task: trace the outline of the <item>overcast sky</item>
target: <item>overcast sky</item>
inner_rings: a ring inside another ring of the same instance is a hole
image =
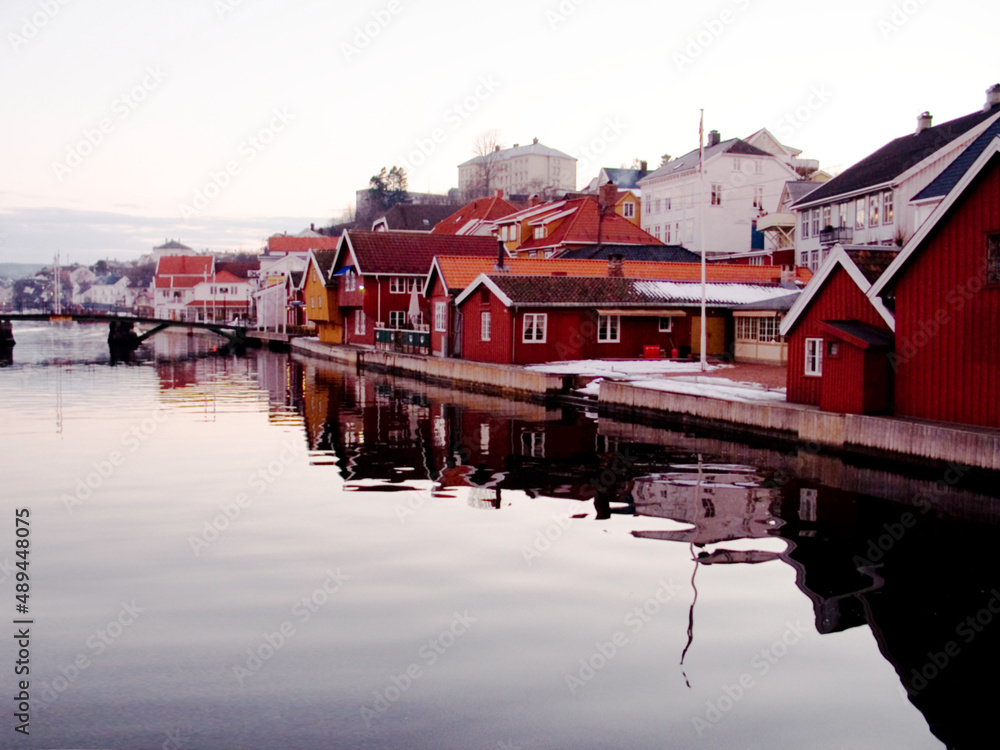
[[[78,261],[136,257],[168,237],[211,250],[258,249],[267,235],[330,222],[382,166],[407,165],[411,191],[444,192],[457,184],[457,165],[471,157],[476,134],[495,127],[505,146],[539,140],[580,158],[577,185],[584,186],[602,166],[620,166],[640,157],[655,165],[665,151],[676,156],[697,147],[699,109],[704,107],[706,129],[744,138],[764,126],[826,168],[843,169],[893,138],[913,131],[918,113],[929,109],[937,123],[980,109],[988,86],[1000,80],[995,33],[999,12],[995,0],[844,0],[833,4],[784,0],[729,0],[701,3],[575,0],[511,0],[491,3],[414,0],[323,2],[312,0],[177,0],[158,4],[121,0],[6,0],[0,9],[0,261],[48,261],[56,249]]]

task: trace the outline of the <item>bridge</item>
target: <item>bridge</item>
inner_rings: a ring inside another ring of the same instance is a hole
[[[152,336],[170,327],[194,328],[208,330],[225,338],[231,343],[237,345],[245,345],[247,337],[247,330],[245,326],[226,324],[163,319],[113,313],[106,314],[90,312],[76,313],[0,313],[0,347],[11,347],[15,345],[12,327],[14,321],[109,323],[110,330],[108,340],[109,345],[114,348],[135,348]],[[150,330],[137,334],[133,329],[135,324],[153,325]]]

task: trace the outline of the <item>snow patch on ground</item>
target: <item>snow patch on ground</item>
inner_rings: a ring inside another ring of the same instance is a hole
[[[625,379],[641,375],[669,375],[701,372],[701,364],[695,361],[651,360],[581,360],[577,361],[546,363],[538,365],[529,365],[526,369],[554,374]],[[708,371],[714,371],[730,365],[708,365]]]
[[[749,403],[769,402],[774,403],[786,403],[785,389],[767,389],[756,383],[737,382],[723,378],[701,377],[678,377],[653,380],[638,380],[633,382],[634,387],[700,396],[705,396],[724,400]]]

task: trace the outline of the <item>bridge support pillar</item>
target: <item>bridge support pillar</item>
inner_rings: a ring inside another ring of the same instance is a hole
[[[13,334],[11,321],[8,321],[0,321],[0,348],[6,348],[13,347],[16,343]]]
[[[110,322],[110,329],[108,339],[109,346],[114,349],[133,349],[137,348],[140,342],[138,336],[133,329],[134,323],[130,321],[122,321],[114,320]]]

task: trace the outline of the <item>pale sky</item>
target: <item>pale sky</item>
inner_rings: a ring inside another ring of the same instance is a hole
[[[47,262],[57,249],[77,262],[138,256],[170,236],[201,250],[257,250],[267,235],[330,222],[381,167],[407,163],[412,191],[444,192],[457,185],[457,165],[470,158],[477,133],[496,128],[505,147],[533,139],[578,157],[578,186],[583,187],[602,166],[620,167],[638,157],[655,166],[664,152],[676,156],[697,147],[699,109],[705,108],[705,129],[718,129],[723,138],[748,136],[763,126],[828,169],[843,169],[888,141],[915,130],[917,114],[928,109],[937,124],[982,108],[987,87],[1000,80],[994,25],[1000,16],[995,0],[846,0],[832,4],[785,0],[723,0],[705,3],[573,0],[448,3],[441,0],[322,2],[315,0],[180,0],[159,4],[120,0],[6,0],[0,11],[0,262]],[[592,143],[604,153],[587,157]]]

